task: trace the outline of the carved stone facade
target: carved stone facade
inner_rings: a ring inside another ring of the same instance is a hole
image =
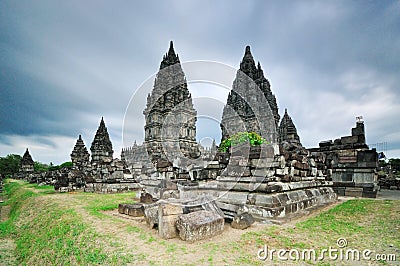
[[[157,74],[152,92],[148,95],[146,108],[143,113],[146,121],[145,128],[145,146],[152,162],[156,162],[160,160],[172,160],[177,157],[195,158],[199,156],[198,146],[196,140],[196,119],[197,113],[193,106],[192,99],[188,89],[186,79],[183,71],[181,67],[179,57],[175,52],[171,41],[168,53],[163,57],[158,74]]]
[[[71,160],[73,165],[73,169],[79,170],[83,170],[90,165],[90,156],[84,143],[80,134],[79,137],[70,156],[71,156]]]
[[[21,167],[20,171],[25,174],[33,173],[34,171],[34,162],[29,152],[28,148],[27,148],[22,158],[21,163]]]
[[[271,90],[269,81],[265,77],[262,69],[260,63],[256,66],[255,62],[251,53],[249,45],[245,50],[245,54],[240,64],[240,68],[237,73],[231,91],[228,96],[227,104],[224,108],[221,124],[222,136],[222,140],[239,132],[256,132],[266,139],[271,143],[276,143],[277,138],[276,131],[280,118],[275,96]]]
[[[280,143],[285,142],[287,142],[298,145],[301,145],[300,138],[297,133],[297,130],[293,122],[291,117],[287,114],[287,109],[285,109],[285,113],[281,121],[278,131],[279,132],[278,139]]]
[[[92,163],[105,162],[111,162],[113,159],[113,151],[112,144],[110,140],[107,128],[105,125],[103,117],[102,117],[101,121],[96,133],[90,149],[92,158]]]

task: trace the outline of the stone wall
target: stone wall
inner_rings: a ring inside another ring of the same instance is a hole
[[[323,173],[325,172],[308,153],[305,149],[292,143],[286,143],[281,145],[264,145],[256,147],[249,147],[243,146],[233,149],[228,153],[217,153],[217,161],[210,161],[188,166],[189,179],[178,178],[177,165],[167,163],[159,164],[157,172],[140,181],[142,186],[156,198],[165,198],[172,197],[187,200],[206,196],[215,201],[224,214],[225,218],[232,219],[237,215],[245,212],[250,214],[259,220],[263,220],[298,212],[302,210],[327,204],[337,201],[337,196],[331,187],[334,183]]]
[[[317,162],[323,165],[326,171],[333,181],[333,187],[336,193],[341,196],[351,196],[375,198],[378,191],[377,180],[378,155],[375,149],[370,150],[368,146],[365,142],[364,122],[358,121],[355,128],[352,128],[352,135],[342,137],[333,141],[324,141],[319,144],[319,148],[308,149],[313,157],[315,157]]]

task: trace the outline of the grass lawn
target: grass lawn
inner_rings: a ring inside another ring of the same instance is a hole
[[[8,199],[2,204],[10,207],[8,218],[0,220],[0,265],[92,265],[96,264],[117,265],[261,265],[269,264],[296,265],[348,265],[349,261],[332,260],[324,249],[334,248],[345,252],[350,249],[371,250],[367,255],[375,260],[375,254],[396,255],[398,261],[367,261],[362,259],[355,264],[369,265],[400,265],[400,201],[356,199],[346,201],[318,214],[279,226],[258,224],[242,231],[231,229],[228,223],[223,234],[214,238],[190,244],[178,239],[164,240],[159,238],[156,230],[150,230],[142,219],[130,219],[122,217],[116,211],[119,203],[134,202],[135,193],[109,194],[81,193],[55,193],[53,187],[41,187],[14,180],[6,180],[5,191]],[[311,250],[315,250],[317,259],[295,261],[296,251]],[[261,260],[257,254],[264,255],[266,249],[270,252],[273,248],[277,251],[265,260]],[[287,261],[281,261],[278,256],[278,249],[288,250],[284,255]],[[323,254],[325,259],[318,260]],[[340,246],[344,248],[338,248],[338,238]]]

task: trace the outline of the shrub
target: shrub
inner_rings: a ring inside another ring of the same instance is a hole
[[[231,137],[222,141],[219,147],[219,150],[223,152],[227,152],[228,151],[230,147],[239,145],[240,144],[247,142],[252,146],[257,146],[267,142],[267,141],[258,134],[254,132],[239,132]]]

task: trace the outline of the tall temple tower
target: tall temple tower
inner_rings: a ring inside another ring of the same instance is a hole
[[[283,142],[285,141],[294,144],[301,145],[300,138],[297,133],[297,130],[293,122],[291,117],[287,114],[287,109],[285,109],[285,113],[282,119],[278,130],[279,132],[279,142]]]
[[[174,50],[172,41],[171,40],[169,49],[161,62],[159,71],[156,76],[152,92],[148,95],[146,108],[143,113],[145,116],[145,145],[151,161],[154,162],[160,159],[169,161],[175,157],[181,157],[194,158],[199,156],[199,152],[198,145],[196,141],[196,119],[197,113],[193,106],[192,99],[187,87],[187,82],[178,57]]]
[[[228,96],[227,103],[224,108],[221,124],[222,136],[222,141],[231,136],[241,131],[256,132],[273,144],[277,141],[276,130],[278,126],[280,118],[275,95],[272,93],[269,82],[265,77],[260,64],[256,65],[250,50],[250,46],[245,47],[245,54],[240,64],[240,68],[237,72],[232,88]]]
[[[82,170],[89,165],[89,158],[90,156],[84,143],[80,134],[79,137],[70,156],[71,156],[71,160],[72,162],[73,168],[78,170]]]
[[[111,162],[113,159],[113,151],[112,144],[110,140],[107,128],[105,125],[103,117],[102,117],[101,121],[96,133],[90,149],[91,151],[92,163],[105,162]]]
[[[27,148],[22,158],[21,163],[21,167],[20,171],[28,174],[29,173],[33,173],[34,171],[34,162],[29,152],[28,148]]]

